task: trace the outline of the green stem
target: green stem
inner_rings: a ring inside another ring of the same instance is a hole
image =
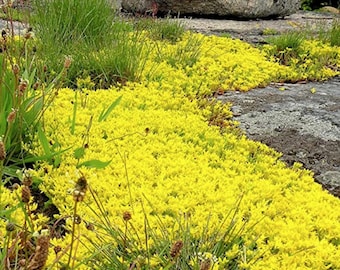
[[[73,213],[73,217],[72,230],[71,241],[70,245],[70,249],[68,261],[67,265],[70,266],[72,256],[74,240],[75,236],[75,227],[76,223],[77,207],[78,203],[79,202],[75,201]]]

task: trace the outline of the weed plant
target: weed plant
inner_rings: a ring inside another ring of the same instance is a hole
[[[63,78],[67,71],[69,59],[65,60],[65,65],[63,70],[56,74],[53,81],[46,80],[44,69],[39,69],[41,63],[37,59],[33,40],[34,34],[31,29],[27,29],[23,36],[16,37],[11,30],[2,30],[2,34],[0,42],[1,46],[0,63],[1,67],[0,78],[0,121],[1,119],[0,134],[1,142],[4,146],[6,157],[3,162],[4,166],[8,169],[8,165],[17,165],[24,166],[24,164],[36,161],[34,157],[29,158],[29,154],[34,138],[43,127],[43,114],[53,101],[57,93],[56,87],[60,86]],[[39,134],[43,137],[43,131]],[[12,25],[11,29],[15,28]]]
[[[34,45],[34,34],[29,27],[22,35],[16,36],[14,32],[13,18],[11,17],[12,1],[6,5],[8,24],[8,28],[2,30],[0,40],[0,155],[0,220],[6,222],[6,233],[1,235],[0,262],[0,269],[42,269],[46,263],[49,246],[49,232],[32,221],[37,218],[37,214],[32,214],[36,209],[32,195],[33,186],[37,186],[28,169],[44,160],[58,167],[59,162],[44,132],[44,114],[54,100],[71,63],[69,58],[65,59],[64,68],[54,76],[53,81],[49,81],[46,77],[46,70],[40,69],[41,63],[36,57],[36,49]],[[17,196],[15,206],[7,208],[10,201],[6,195],[9,189]],[[32,150],[40,144],[47,151],[41,156],[34,155]],[[21,214],[20,223],[12,222],[14,209],[20,209]],[[42,224],[47,224],[46,219],[41,217]]]

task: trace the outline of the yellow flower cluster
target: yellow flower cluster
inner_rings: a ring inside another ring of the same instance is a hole
[[[219,128],[205,122],[209,111],[199,109],[200,104],[196,97],[209,96],[216,91],[233,90],[248,90],[257,86],[263,86],[276,78],[280,72],[289,74],[289,68],[267,60],[264,53],[240,41],[222,38],[188,34],[178,45],[165,43],[152,53],[142,76],[143,83],[129,83],[119,88],[91,91],[85,89],[77,94],[78,106],[74,106],[76,92],[70,89],[59,90],[58,97],[45,114],[45,131],[51,141],[68,150],[60,155],[61,163],[56,169],[48,163],[39,165],[36,176],[42,179],[41,190],[47,194],[60,211],[60,216],[72,216],[74,203],[71,193],[79,173],[83,174],[103,205],[106,217],[114,227],[123,230],[126,224],[122,213],[130,212],[129,229],[134,228],[135,239],[143,239],[139,243],[141,249],[145,249],[145,220],[156,235],[167,235],[173,240],[181,237],[182,223],[188,223],[193,238],[200,239],[216,234],[219,240],[233,223],[232,238],[239,233],[242,238],[242,245],[233,245],[230,250],[218,258],[208,250],[201,250],[205,257],[213,261],[212,269],[225,269],[231,261],[237,259],[240,269],[340,269],[339,237],[340,233],[340,201],[330,195],[314,182],[312,174],[296,164],[290,169],[279,160],[280,154],[260,143],[251,141],[243,136],[220,132]],[[79,203],[77,212],[83,221],[77,235],[82,237],[82,245],[77,246],[77,260],[82,260],[91,253],[90,240],[94,241],[100,232],[98,226],[88,234],[86,224],[99,223],[101,214],[95,201],[88,191],[83,202]],[[78,165],[90,160],[111,161],[103,170]],[[122,95],[121,103],[101,122],[100,114]],[[201,45],[195,56],[188,48],[188,38],[196,38]],[[66,247],[71,239],[68,234],[66,241],[56,240],[51,241],[57,246]],[[151,261],[155,269],[159,269],[158,264],[160,260],[157,256]],[[74,150],[84,147],[84,154],[76,156]],[[173,50],[177,53],[176,61],[185,60],[176,64],[171,57]],[[37,147],[37,154],[43,154],[42,148]],[[50,255],[48,265],[56,258]],[[148,245],[153,246],[153,239],[149,239]],[[157,53],[163,56],[157,59]]]
[[[86,107],[79,108],[74,136],[70,134],[70,121],[73,109],[74,91],[66,89],[60,91],[57,101],[46,115],[47,126],[52,135],[52,139],[59,142],[63,148],[71,147],[75,149],[81,146],[85,137],[88,145],[84,156],[80,162],[95,159],[112,162],[106,168],[98,170],[81,167],[79,170],[86,176],[92,189],[96,190],[105,210],[115,226],[123,228],[124,224],[122,215],[126,210],[132,213],[131,222],[139,235],[143,236],[145,214],[151,227],[160,234],[161,228],[174,228],[167,233],[178,236],[178,221],[190,215],[191,233],[198,238],[204,233],[211,234],[219,229],[222,233],[232,221],[228,220],[220,229],[221,224],[240,196],[243,196],[239,211],[234,220],[239,228],[243,226],[245,217],[249,220],[249,228],[255,226],[244,237],[249,244],[256,240],[256,250],[250,250],[251,256],[256,258],[256,254],[265,254],[250,269],[289,269],[293,264],[297,268],[309,267],[313,269],[326,269],[326,264],[339,267],[340,251],[337,245],[332,244],[340,232],[339,218],[340,201],[323,191],[320,186],[314,183],[311,175],[297,166],[290,170],[278,160],[279,154],[259,143],[229,134],[221,135],[216,127],[208,126],[196,109],[194,104],[180,95],[160,91],[155,85],[129,84],[120,91],[115,88],[86,93],[88,100]],[[72,214],[72,196],[67,195],[67,191],[73,188],[73,181],[77,178],[76,167],[78,163],[71,150],[62,156],[62,164],[58,169],[45,165],[49,172],[44,178],[41,189],[53,198],[53,202],[61,211],[62,215]],[[89,195],[85,199],[86,203],[79,210],[79,215],[88,222],[95,222],[99,219],[86,205],[97,208]],[[106,121],[97,121],[100,112],[122,94],[122,101]],[[88,132],[88,121],[93,116],[92,128]],[[160,228],[159,217],[164,227]]]

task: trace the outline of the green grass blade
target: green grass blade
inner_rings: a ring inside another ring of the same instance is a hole
[[[42,126],[38,126],[37,131],[39,140],[42,147],[44,151],[45,155],[50,156],[51,154],[51,152],[48,140],[46,136],[41,127]]]
[[[105,112],[105,109],[102,111],[98,119],[99,122],[104,121],[105,121],[114,108],[119,104],[122,98],[122,96],[119,97],[114,101],[113,102],[107,109]]]

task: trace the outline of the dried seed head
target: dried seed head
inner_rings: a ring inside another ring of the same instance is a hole
[[[37,90],[40,85],[40,83],[39,82],[35,82],[33,85],[33,89],[36,90]]]
[[[28,187],[32,185],[33,181],[33,179],[31,173],[30,174],[29,170],[24,170],[23,175],[23,185],[28,186]]]
[[[48,69],[46,65],[44,65],[43,68],[43,72],[46,73]]]
[[[95,227],[94,229],[94,224],[89,222],[87,223],[86,224],[86,229],[92,231],[94,231]]]
[[[10,123],[14,122],[14,119],[15,121],[17,111],[16,110],[12,108],[12,111],[8,114],[7,118],[7,122]]]
[[[207,260],[202,261],[200,265],[200,270],[209,270],[211,266],[211,260],[209,259],[205,259]]]
[[[25,39],[29,39],[34,37],[34,34],[32,30],[33,30],[30,26],[29,28],[24,30],[24,37]]]
[[[5,146],[1,138],[0,139],[0,161],[1,161],[5,160],[6,156],[6,153]]]
[[[1,35],[3,39],[7,39],[6,38],[8,34],[6,30],[4,28],[1,32]]]
[[[62,249],[60,246],[55,246],[54,249],[54,251],[56,255],[63,250]]]
[[[125,211],[123,214],[123,220],[127,222],[128,221],[132,219],[132,216],[130,212],[129,211]]]
[[[83,176],[81,176],[77,181],[75,188],[73,192],[73,197],[75,201],[80,202],[84,200],[84,197],[87,190],[87,181],[85,177]]]
[[[20,68],[18,64],[14,64],[12,68],[13,72],[15,75],[19,74],[20,70]]]
[[[26,259],[22,259],[20,260],[19,261],[19,266],[23,268],[25,267],[26,263]]]
[[[23,94],[26,90],[28,86],[28,81],[26,80],[21,80],[19,84],[18,91],[19,89],[19,95],[23,95]]]
[[[64,63],[64,67],[65,69],[69,69],[70,66],[72,62],[72,58],[70,56],[66,56],[65,59]]]
[[[74,222],[79,225],[80,223],[81,225],[82,220],[80,216],[79,215],[75,215],[74,218]]]
[[[20,185],[18,183],[14,183],[11,187],[12,190],[16,190],[19,189]]]
[[[32,270],[38,270],[43,269],[46,263],[48,257],[48,253],[50,240],[50,236],[42,234],[38,237],[34,255],[27,267],[27,269]]]
[[[6,231],[9,232],[13,232],[15,229],[15,224],[11,222],[8,222],[6,225]]]
[[[22,202],[27,203],[29,203],[31,196],[31,192],[29,187],[28,186],[23,186],[22,191],[21,197],[22,201]]]
[[[170,253],[171,257],[174,258],[178,257],[180,253],[183,246],[183,242],[180,240],[179,240],[175,242],[172,246]]]

